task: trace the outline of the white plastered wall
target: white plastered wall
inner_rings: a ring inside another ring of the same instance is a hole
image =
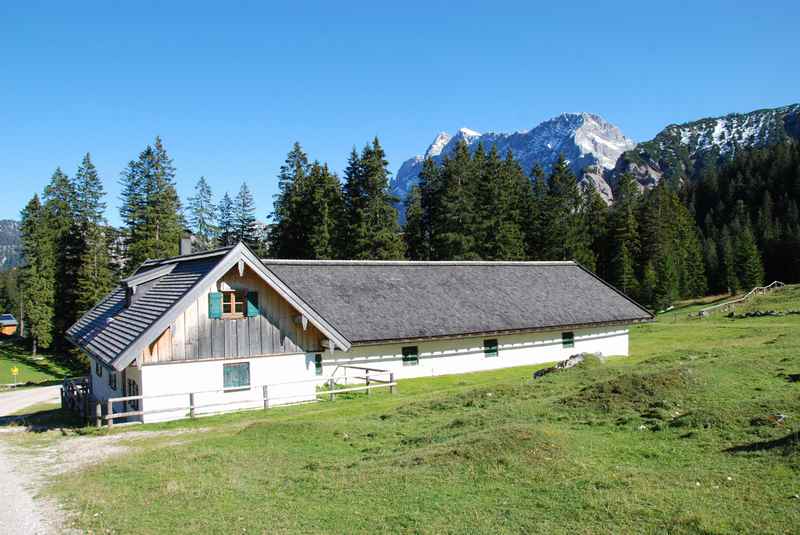
[[[395,372],[395,379],[461,373],[543,363],[562,360],[579,352],[600,353],[605,356],[624,356],[628,354],[628,328],[611,328],[574,330],[574,348],[563,348],[561,332],[519,334],[500,336],[492,336],[353,347],[347,352],[324,353],[323,358],[323,375],[328,376],[335,372],[339,378],[355,372],[337,367],[346,365],[369,367]],[[417,346],[419,354],[419,364],[414,366],[404,365],[402,359],[402,347]],[[498,357],[487,357],[484,352],[483,342],[487,339],[498,339]]]
[[[316,379],[313,354],[296,353],[298,354],[231,359],[210,360],[144,365],[141,370],[140,395],[144,396],[143,407],[145,412],[158,411],[173,408],[177,410],[144,415],[144,422],[164,421],[186,417],[188,413],[189,392],[195,392],[196,415],[263,407],[263,386],[267,384],[270,406],[313,400],[317,384],[308,381]],[[250,366],[250,388],[220,392],[223,388],[223,364],[248,362]]]

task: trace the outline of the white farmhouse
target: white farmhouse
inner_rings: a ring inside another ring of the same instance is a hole
[[[94,399],[103,402],[116,397],[142,396],[116,403],[113,412],[132,412],[144,422],[186,417],[189,394],[195,414],[261,406],[262,391],[270,406],[316,399],[318,386],[331,376],[344,383],[354,379],[352,366],[384,370],[402,378],[460,373],[556,361],[581,352],[628,355],[628,326],[653,319],[650,313],[575,262],[450,262],[261,260],[243,244],[217,250],[146,262],[68,330],[69,339],[92,359],[91,390]]]

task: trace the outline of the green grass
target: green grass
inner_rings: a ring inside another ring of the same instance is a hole
[[[49,490],[75,511],[75,526],[94,532],[130,533],[379,533],[796,533],[800,518],[800,381],[792,378],[800,372],[800,316],[730,320],[721,316],[700,320],[667,313],[654,323],[631,330],[632,356],[530,379],[533,367],[445,377],[401,381],[398,395],[383,393],[370,397],[131,428],[114,433],[148,430],[196,430],[169,438],[161,436],[136,442],[130,453],[58,479]],[[800,308],[800,289],[794,288],[751,302],[758,309]],[[773,422],[775,414],[787,415],[783,425]]]
[[[49,353],[40,353],[38,359],[34,359],[29,351],[20,343],[13,341],[1,341],[0,346],[0,384],[9,384],[14,382],[14,378],[11,372],[12,367],[17,367],[19,371],[16,382],[23,384],[29,383],[38,384],[57,382],[66,377],[79,374],[79,371],[73,370],[60,363]]]

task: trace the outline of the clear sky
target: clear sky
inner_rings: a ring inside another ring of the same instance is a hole
[[[529,128],[563,111],[597,112],[638,142],[650,138],[669,123],[800,102],[800,1],[596,2],[379,2],[239,2],[163,1],[40,2],[26,1],[0,3],[0,181],[3,197],[0,218],[16,218],[27,200],[42,189],[57,165],[71,175],[85,152],[90,151],[108,190],[109,220],[118,224],[118,173],[158,134],[177,165],[179,192],[184,200],[201,174],[209,179],[216,196],[247,181],[255,193],[259,219],[266,220],[276,188],[276,173],[293,141],[298,139],[313,159],[326,161],[340,173],[350,149],[378,135],[386,149],[393,173],[407,157],[422,153],[438,132],[466,126],[479,131],[512,131]]]

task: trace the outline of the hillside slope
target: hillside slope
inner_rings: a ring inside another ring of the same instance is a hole
[[[797,480],[800,476],[800,342],[789,334],[800,331],[800,314],[765,318],[689,320],[686,315],[695,305],[658,318],[658,322],[632,329],[632,357],[588,365],[532,381],[530,367],[400,382],[400,394],[358,395],[333,402],[133,428],[137,431],[164,431],[148,440],[138,432],[135,449],[90,468],[63,475],[52,490],[76,512],[75,525],[96,532],[179,533],[191,532],[478,533],[790,533],[800,524]],[[754,300],[750,308],[800,309],[800,287]]]

